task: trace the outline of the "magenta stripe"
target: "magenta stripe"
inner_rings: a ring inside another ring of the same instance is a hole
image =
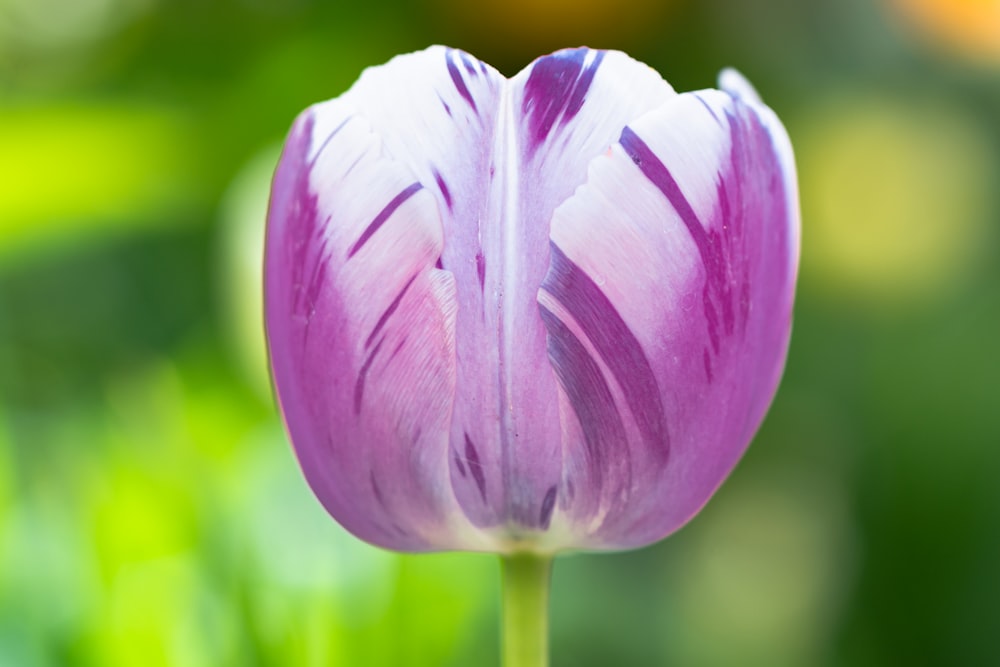
[[[539,519],[539,527],[543,530],[548,530],[550,524],[553,511],[555,507],[555,503],[557,496],[557,486],[551,486],[547,491],[544,497],[541,505]]]
[[[466,462],[481,495],[483,502],[486,503],[486,482],[484,469],[477,451],[468,433],[465,433],[465,452]]]
[[[566,111],[561,122],[565,123],[572,119],[582,108],[591,85],[598,69],[605,55],[605,51],[598,51],[592,63],[585,69],[574,87],[571,95],[567,103]]]
[[[593,62],[585,68],[584,64],[591,49],[580,48],[556,53],[538,60],[533,66],[524,90],[521,112],[527,117],[529,132],[529,152],[533,154],[550,133],[558,119],[565,123],[572,119],[581,109],[599,66],[604,56],[604,52],[598,52]]]
[[[333,130],[326,137],[309,164],[315,164],[330,142],[344,127],[354,116],[348,116]]]
[[[417,276],[415,273],[408,281],[383,313],[370,334],[365,343],[366,348],[370,346],[377,335],[385,325],[389,318],[399,306],[403,297]]]
[[[453,210],[453,204],[451,195],[448,187],[441,174],[435,169],[432,170],[437,184],[441,192],[449,211]]]
[[[627,438],[622,420],[607,382],[599,366],[573,332],[555,314],[539,304],[540,315],[548,333],[548,354],[557,378],[574,410],[581,429],[588,458],[590,483],[599,489],[607,467],[605,463],[610,456],[619,460],[628,457]]]
[[[648,360],[638,340],[608,298],[586,273],[571,261],[556,244],[551,243],[551,260],[550,271],[541,287],[557,299],[575,320],[603,360],[621,387],[630,410],[646,445],[651,451],[658,452],[665,459],[669,451],[669,438],[660,390]]]
[[[396,195],[380,212],[367,227],[359,238],[351,248],[348,253],[348,259],[352,258],[391,215],[408,199],[423,187],[419,182],[415,182]]]
[[[707,234],[692,207],[669,170],[648,146],[630,127],[626,126],[622,131],[619,142],[629,156],[642,172],[667,198],[670,204],[677,212],[695,243],[709,276],[710,281],[715,282],[718,278],[717,274],[718,268],[714,264]]]
[[[476,104],[465,82],[461,72],[457,64],[453,61],[454,51],[450,49],[446,54],[446,61],[448,70],[453,83],[460,94],[468,103],[474,111],[478,112]]]
[[[358,375],[355,386],[354,397],[354,408],[355,414],[360,414],[366,378],[375,356],[386,338],[382,337],[376,344],[363,363]]]

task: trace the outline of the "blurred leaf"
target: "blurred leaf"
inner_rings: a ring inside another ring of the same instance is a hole
[[[137,225],[164,224],[171,218],[166,214],[201,197],[197,183],[197,160],[190,133],[181,117],[166,110],[126,106],[75,105],[0,108],[0,188],[0,261],[9,261],[18,253],[50,247],[63,247],[101,231],[136,229]]]

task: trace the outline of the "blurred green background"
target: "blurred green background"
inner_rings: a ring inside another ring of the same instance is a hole
[[[660,70],[679,90],[710,87],[724,65],[740,68],[783,119],[797,149],[804,217],[803,262],[793,342],[785,380],[766,425],[731,479],[692,524],[660,545],[623,555],[576,555],[557,562],[553,595],[553,666],[682,665],[1000,665],[1000,292],[1000,4],[994,0],[627,0],[356,2],[301,0],[0,0],[0,666],[497,665],[498,567],[490,556],[461,554],[404,557],[379,551],[352,539],[324,514],[302,481],[269,396],[259,311],[260,249],[268,182],[284,134],[298,110],[346,90],[363,68],[435,42],[461,47],[512,75],[540,53],[575,44],[621,48]]]

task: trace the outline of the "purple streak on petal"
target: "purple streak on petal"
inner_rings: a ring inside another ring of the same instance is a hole
[[[557,487],[554,485],[549,488],[544,497],[541,506],[539,521],[539,527],[543,530],[547,530],[549,527],[554,508],[557,495]]]
[[[450,107],[446,101],[439,94],[438,97],[446,112],[449,117],[452,117],[452,112]]]
[[[304,289],[301,282],[296,283],[296,289],[293,297],[292,312],[296,314],[308,317],[313,309],[322,289],[326,269],[329,263],[329,255],[326,251],[327,240],[323,238],[319,243],[312,266],[310,278]],[[323,224],[316,226],[313,231],[318,237],[320,231],[329,223],[330,217],[328,216]],[[300,269],[305,270],[304,265]]]
[[[600,488],[605,471],[605,461],[610,457],[619,457],[619,463],[628,456],[628,450],[625,429],[612,394],[599,366],[573,332],[554,314],[543,306],[539,305],[540,314],[548,332],[548,351],[551,364],[580,424],[590,470],[590,481],[596,488]]]
[[[697,93],[691,93],[702,105],[712,116],[721,126],[722,121],[711,106],[702,96]]]
[[[521,112],[528,118],[530,135],[529,153],[533,154],[548,136],[559,117],[563,116],[563,122],[570,121],[579,111],[605,53],[599,51],[594,60],[587,68],[583,67],[590,49],[580,48],[560,52],[541,59],[534,64],[525,86]]]
[[[402,299],[418,275],[414,274],[406,283],[380,317],[375,326],[366,340],[365,345],[366,348],[370,346],[377,335],[385,325],[389,318],[399,306]]]
[[[485,290],[485,279],[486,261],[482,251],[477,252],[475,257],[477,274],[481,291]]]
[[[726,228],[728,235],[727,240],[743,236],[746,210],[740,203],[744,196],[742,179],[730,179],[732,187],[727,187],[727,181],[720,174],[718,196],[724,221],[728,221]],[[729,112],[726,117],[729,124],[731,149],[730,162],[734,165],[744,165],[750,161],[744,136],[745,130],[741,132],[740,121]],[[739,297],[738,314],[733,314],[739,323],[740,335],[745,335],[749,313],[750,299],[749,266],[743,262],[739,278]],[[771,186],[777,191],[781,186],[772,180]],[[726,295],[731,297],[732,290]]]
[[[344,177],[348,177],[351,173],[361,161],[362,157],[358,156],[347,168],[344,173]]]
[[[450,192],[443,178],[436,168],[432,170],[437,184],[441,193],[450,212],[453,208],[453,204]]]
[[[459,56],[463,63],[466,69],[469,74],[474,77],[478,75],[478,72],[476,68],[473,60],[467,53],[463,52],[459,52]]]
[[[317,249],[311,241],[321,237],[321,231],[330,220],[329,215],[321,222],[318,213],[318,197],[309,187],[308,170],[302,169],[293,172],[286,166],[280,173],[286,189],[272,196],[271,208],[286,214],[287,236],[300,241],[292,247],[290,261],[291,313],[298,315],[308,315],[304,300],[308,301],[310,294],[308,286],[313,284],[318,265],[325,268],[325,239]],[[298,153],[289,159],[290,163],[306,162],[307,144],[305,138],[311,137],[315,121],[312,114],[307,114],[297,135],[301,137],[295,147]],[[308,283],[305,279],[307,269],[311,271]],[[276,251],[269,249],[271,255]],[[279,175],[276,171],[276,181]]]
[[[551,243],[551,268],[542,287],[560,302],[574,318],[612,373],[620,386],[644,441],[651,451],[659,452],[664,462],[669,452],[669,438],[660,391],[655,377],[640,343],[608,298],[586,273],[570,260],[557,245]]]
[[[352,258],[371,237],[404,202],[423,187],[421,183],[415,182],[396,195],[379,213],[366,228],[359,238],[350,249],[348,253],[348,259]]]
[[[626,126],[622,130],[619,142],[628,155],[644,174],[667,198],[680,217],[696,245],[711,282],[716,282],[721,276],[717,275],[720,269],[712,258],[709,238],[697,215],[672,175],[663,163],[648,146],[630,127]]]
[[[706,375],[707,382],[711,384],[713,380],[713,376],[711,366],[711,357],[708,349],[703,347],[703,363]]]
[[[453,59],[454,55],[454,50],[449,50],[446,55],[447,66],[451,80],[460,94],[469,104],[473,110],[478,113],[476,104],[466,84],[459,68]]]
[[[458,452],[453,450],[453,459],[456,466],[460,474],[463,478],[467,476],[466,468],[463,464]]]
[[[486,503],[486,489],[485,472],[478,453],[469,435],[465,433],[465,457],[470,471],[480,492],[483,502]]]
[[[714,352],[718,355],[720,348],[720,340],[718,330],[718,316],[711,300],[709,286],[707,283],[703,290],[703,310],[707,323],[709,338]]]
[[[316,152],[311,160],[311,164],[315,164],[330,142],[340,131],[354,116],[348,116],[330,132],[324,140],[320,147]]]
[[[395,358],[406,343],[409,337],[405,336],[399,342],[390,355],[389,360],[391,360]]]
[[[380,339],[369,353],[359,371],[355,385],[354,396],[354,410],[355,414],[360,414],[366,377],[375,356],[378,352],[385,339],[384,337]]]
[[[305,317],[305,330],[303,334],[302,345],[304,349],[309,340],[310,326],[316,307],[317,302],[321,295],[329,262],[329,255],[326,251],[326,238],[321,244],[309,284],[305,293],[305,303],[302,311],[296,311],[296,304],[293,304],[293,311]],[[301,292],[297,292],[295,299],[296,303]]]
[[[597,70],[605,56],[605,51],[598,51],[593,61],[582,73],[573,89],[571,96],[567,102],[566,110],[563,116],[562,122],[565,123],[572,119],[581,109],[585,101],[587,93],[594,79]]]

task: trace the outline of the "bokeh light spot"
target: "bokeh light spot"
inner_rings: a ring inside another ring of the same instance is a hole
[[[991,61],[1000,65],[1000,3],[996,0],[888,0],[897,17],[920,38],[935,46],[974,60]]]
[[[678,566],[677,607],[679,627],[669,635],[677,664],[766,665],[770,667],[815,664],[827,649],[827,629],[832,626],[843,591],[852,575],[851,532],[844,505],[844,493],[831,478],[809,479],[800,472],[787,471],[781,477],[730,480],[726,489],[688,530],[692,532]]]
[[[890,98],[857,96],[840,99],[814,109],[795,133],[800,168],[803,212],[803,274],[805,288],[818,287],[827,294],[879,305],[932,303],[968,278],[988,237],[991,187],[998,179],[997,164],[989,149],[990,137],[957,110],[943,104]]]

